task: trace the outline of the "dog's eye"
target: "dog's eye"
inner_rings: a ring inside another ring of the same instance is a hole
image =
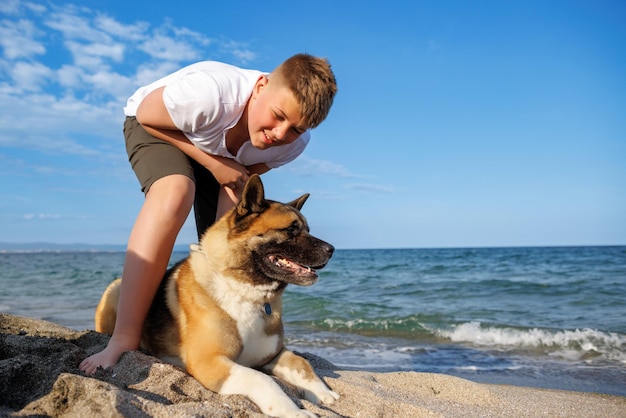
[[[298,222],[296,221],[294,221],[287,229],[286,227],[286,231],[289,236],[289,238],[295,238],[300,232],[300,226]]]

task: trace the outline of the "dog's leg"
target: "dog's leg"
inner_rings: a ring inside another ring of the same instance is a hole
[[[119,298],[121,282],[119,278],[107,286],[96,309],[95,318],[95,329],[97,332],[112,335],[115,325],[117,313],[117,306]]]
[[[233,395],[237,394],[246,396],[258,406],[263,413],[275,417],[285,417],[308,418],[317,417],[313,413],[299,408],[282,390],[278,384],[269,376],[261,372],[238,364],[225,357],[214,357],[210,362],[206,362],[202,367],[196,370],[189,370],[192,375],[206,387],[220,394],[227,395]]]
[[[329,389],[327,385],[319,378],[307,360],[299,356],[285,349],[269,363],[263,366],[263,369],[287,382],[292,384],[304,390],[304,398],[316,404],[322,403],[328,405],[339,399],[339,394]]]

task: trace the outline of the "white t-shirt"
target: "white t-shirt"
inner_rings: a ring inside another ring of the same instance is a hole
[[[231,65],[212,61],[203,61],[185,67],[146,86],[139,88],[128,100],[124,112],[126,116],[134,116],[141,101],[152,91],[164,86],[163,97],[164,103],[173,122],[195,146],[207,153],[231,158],[245,166],[264,163],[271,168],[276,168],[293,160],[301,154],[310,140],[310,134],[308,130],[292,143],[262,150],[255,148],[248,140],[241,146],[235,157],[226,149],[225,133],[235,125],[241,116],[258,78],[265,73],[255,70],[242,69]]]

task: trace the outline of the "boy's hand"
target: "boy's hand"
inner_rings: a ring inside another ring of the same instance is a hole
[[[235,190],[242,190],[249,177],[249,173],[246,168],[237,162],[229,158],[213,156],[218,163],[212,168],[207,167],[212,173],[220,185]]]

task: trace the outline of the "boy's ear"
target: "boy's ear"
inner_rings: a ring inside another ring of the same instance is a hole
[[[254,89],[254,93],[258,95],[267,85],[269,81],[269,79],[267,75],[261,75],[257,80]]]

